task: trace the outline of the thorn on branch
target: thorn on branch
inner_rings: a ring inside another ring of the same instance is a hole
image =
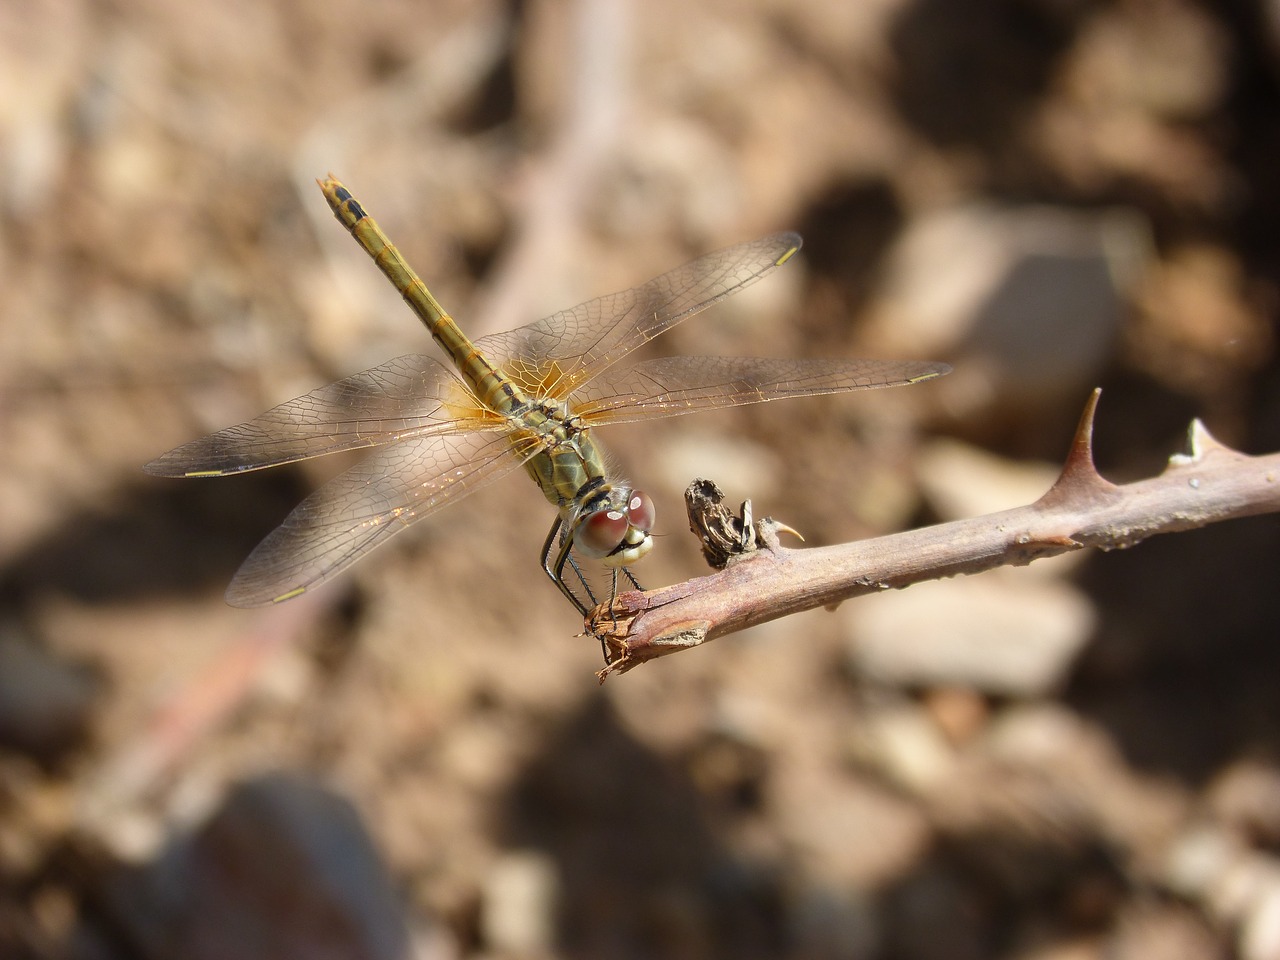
[[[1100,475],[1096,468],[1093,452],[1093,426],[1101,392],[1101,388],[1095,388],[1087,400],[1072,441],[1063,469],[1052,487],[1034,505],[1046,509],[1059,507],[1066,504],[1110,499],[1117,495],[1118,488]]]
[[[1239,459],[1246,459],[1245,455],[1223,444],[1212,435],[1202,421],[1197,418],[1192,421],[1188,431],[1187,445],[1188,449],[1186,453],[1176,453],[1170,457],[1165,472],[1166,474],[1198,466],[1211,456],[1224,456]]]

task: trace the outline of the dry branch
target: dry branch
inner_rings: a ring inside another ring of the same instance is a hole
[[[979,572],[1003,565],[1024,565],[1035,559],[1092,546],[1105,550],[1131,547],[1149,536],[1200,527],[1216,521],[1280,510],[1280,454],[1251,457],[1221,445],[1197,419],[1189,429],[1189,453],[1174,455],[1160,476],[1124,485],[1111,484],[1098,474],[1092,458],[1092,429],[1099,390],[1088,401],[1062,472],[1050,490],[1035,503],[992,514],[871,539],[814,549],[786,549],[777,544],[778,525],[767,519],[752,524],[748,516],[735,523],[715,513],[692,518],[694,525],[718,529],[721,546],[739,539],[747,553],[732,559],[720,572],[651,591],[630,591],[591,611],[586,628],[605,643],[610,663],[598,674],[601,680],[650,660],[786,615],[925,580]]]

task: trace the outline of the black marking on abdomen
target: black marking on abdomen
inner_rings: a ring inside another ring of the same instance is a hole
[[[357,223],[368,216],[359,203],[344,186],[339,186],[335,188],[335,195],[342,205],[346,206],[350,212],[353,218],[351,226],[353,227]]]
[[[499,382],[499,388],[506,398],[514,407],[516,404],[516,394],[512,384],[505,379]]]

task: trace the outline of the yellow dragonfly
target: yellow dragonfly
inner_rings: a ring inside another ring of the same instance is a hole
[[[523,466],[558,512],[542,548],[542,569],[583,615],[591,608],[564,579],[568,563],[594,606],[596,599],[572,554],[603,562],[616,595],[619,570],[635,583],[627,567],[651,551],[656,511],[650,497],[611,474],[593,432],[598,426],[668,417],[750,403],[921,382],[950,372],[946,364],[897,360],[777,359],[678,356],[644,360],[615,371],[618,363],[671,327],[762,278],[792,258],[802,244],[797,233],[781,233],[716,251],[624,292],[597,298],[517,329],[469,340],[370,216],[344,186],[331,176],[318,183],[336,217],[389,279],[451,360],[456,372],[427,356],[402,356],[289,401],[245,422],[180,446],[146,465],[147,473],[169,477],[218,477],[364,447],[378,448],[369,457],[314,491],[246,558],[225,594],[232,606],[258,606],[289,600],[326,582],[404,528]]]

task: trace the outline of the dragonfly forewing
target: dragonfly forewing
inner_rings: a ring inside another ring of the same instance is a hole
[[[759,280],[787,261],[802,245],[798,233],[780,233],[732,246],[706,255],[629,290],[593,299],[515,330],[477,338],[476,345],[513,375],[542,385],[553,397],[564,398],[646,343],[690,317]]]
[[[931,362],[865,359],[784,359],[737,357],[674,356],[641,362],[604,380],[590,383],[575,394],[575,411],[591,426],[671,417],[712,409],[801,397],[911,384],[944,375],[952,369],[946,364]]]

